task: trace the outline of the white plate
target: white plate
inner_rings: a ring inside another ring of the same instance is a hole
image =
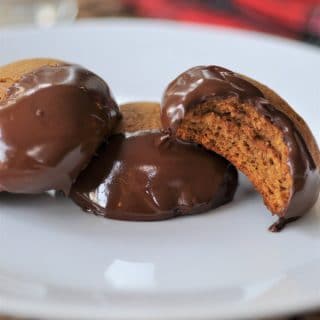
[[[278,234],[269,233],[266,228],[275,220],[264,207],[260,198],[244,180],[234,202],[207,214],[155,223],[140,223],[113,221],[85,214],[69,201],[42,196],[0,196],[0,311],[10,314],[55,319],[153,319],[250,318],[295,312],[320,306],[320,206],[319,202],[310,214]],[[1,51],[0,64],[26,57],[49,56],[76,62],[96,71],[108,81],[118,101],[147,100],[158,100],[168,81],[187,68],[201,64],[218,64],[251,76],[273,87],[293,104],[308,122],[319,140],[320,126],[319,107],[320,95],[319,91],[320,57],[318,50],[298,43],[263,35],[216,28],[187,26],[166,22],[123,20],[95,21],[45,31],[21,30],[0,32]]]

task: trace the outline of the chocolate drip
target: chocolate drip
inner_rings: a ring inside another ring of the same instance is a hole
[[[274,106],[269,102],[258,88],[235,73],[229,70],[215,66],[200,66],[191,69],[183,73],[171,83],[169,85],[164,94],[161,107],[161,117],[164,128],[169,128],[174,135],[185,114],[196,105],[200,104],[211,98],[223,98],[236,97],[241,102],[248,102],[264,117],[268,120],[281,131],[288,149],[288,163],[293,179],[293,187],[291,191],[291,197],[288,207],[284,208],[279,214],[279,216],[289,218],[303,215],[317,200],[320,188],[320,173],[316,163],[316,159],[313,158],[301,133],[289,117]]]
[[[26,74],[8,89],[7,98],[0,103],[0,190],[18,193],[37,193],[52,189],[61,190],[68,194],[71,185],[80,172],[88,163],[96,150],[103,140],[110,132],[119,117],[118,107],[114,100],[106,83],[99,77],[93,73],[76,65],[59,65],[57,66],[45,66]]]
[[[71,191],[71,198],[86,211],[116,219],[129,220],[159,220],[177,216],[203,212],[219,206],[232,200],[237,186],[237,171],[230,163],[221,157],[197,145],[169,139],[167,135],[157,131],[153,132],[148,131],[132,134],[118,134],[111,137],[108,142],[100,148],[97,155],[79,177]]]
[[[279,232],[284,229],[286,225],[299,219],[299,217],[292,217],[287,219],[285,218],[280,218],[268,228],[268,230],[275,233]]]

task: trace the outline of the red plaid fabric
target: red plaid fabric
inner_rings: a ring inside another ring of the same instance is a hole
[[[162,18],[209,24],[215,24],[227,26],[260,31],[267,32],[320,44],[320,0],[123,0],[137,15],[141,16]]]

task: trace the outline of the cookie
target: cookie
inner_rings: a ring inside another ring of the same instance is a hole
[[[161,105],[161,117],[164,128],[168,129],[174,137],[187,141],[196,142],[226,158],[247,176],[262,196],[266,205],[272,213],[280,217],[280,222],[270,227],[274,232],[283,227],[285,222],[293,220],[307,212],[314,204],[318,198],[320,187],[320,154],[316,141],[306,123],[286,102],[270,89],[254,80],[217,66],[200,66],[187,70],[170,83],[164,93]]]
[[[127,133],[139,131],[150,130],[158,130],[161,128],[160,111],[160,107],[159,103],[151,102],[135,102],[131,103],[128,103],[121,105],[121,109],[122,119],[115,130],[116,133]]]
[[[50,190],[60,190],[68,194],[72,183],[89,162],[102,141],[110,134],[120,117],[118,107],[112,96],[106,83],[99,77],[90,71],[80,66],[51,59],[32,59],[15,62],[0,68],[0,191],[6,191],[14,193],[38,193]]]
[[[193,143],[186,143],[172,139],[162,132],[160,126],[160,108],[158,104],[152,103],[133,103],[124,105],[120,108],[122,115],[122,122],[116,130],[115,134],[109,138],[107,143],[100,148],[97,155],[79,177],[71,190],[71,197],[83,210],[114,219],[141,221],[160,220],[208,211],[232,200],[237,186],[237,171],[227,160]]]

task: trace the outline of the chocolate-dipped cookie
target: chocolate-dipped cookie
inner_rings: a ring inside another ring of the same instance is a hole
[[[133,103],[124,105],[120,109],[124,118],[114,135],[109,138],[107,143],[102,146],[87,168],[83,171],[72,188],[70,196],[78,205],[86,211],[114,219],[143,221],[160,220],[190,214],[203,212],[215,208],[232,200],[237,186],[237,171],[227,160],[193,143],[186,143],[172,139],[160,130],[160,108],[158,103]]]
[[[217,66],[200,66],[187,70],[171,82],[164,93],[161,105],[161,117],[163,126],[168,129],[174,137],[184,140],[198,143],[208,149],[216,152],[230,161],[250,179],[263,198],[266,205],[272,213],[280,217],[280,221],[271,227],[271,231],[277,231],[283,227],[287,221],[291,221],[304,214],[312,207],[318,198],[320,187],[320,153],[316,141],[306,123],[286,102],[270,89],[254,80]]]
[[[118,106],[114,100],[106,83],[98,76],[80,66],[50,59],[33,59],[15,62],[0,68],[0,191],[6,191],[16,193],[38,193],[49,190],[60,190],[68,194],[72,183],[81,171],[86,167],[96,150],[104,139],[109,135],[119,118]]]

